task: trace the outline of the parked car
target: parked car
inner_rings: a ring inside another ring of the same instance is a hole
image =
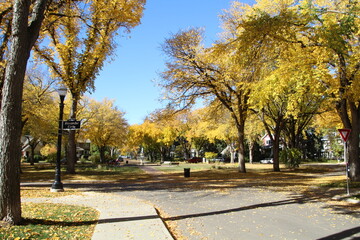
[[[210,163],[211,162],[214,163],[225,162],[224,158],[222,157],[217,157],[219,158],[208,159]]]
[[[266,158],[262,160],[260,160],[260,163],[265,164],[272,164],[273,162],[273,158]]]
[[[185,160],[189,163],[198,163],[203,161],[202,158],[203,157],[192,157],[191,159]]]
[[[115,165],[113,166],[119,165],[121,165],[119,164],[125,160],[120,156],[116,159],[113,159],[108,162],[109,165]]]

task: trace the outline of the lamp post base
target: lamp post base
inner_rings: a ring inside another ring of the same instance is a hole
[[[50,192],[64,192],[64,189],[56,189],[50,188]]]
[[[63,186],[61,182],[54,182],[50,189],[51,192],[64,192]]]

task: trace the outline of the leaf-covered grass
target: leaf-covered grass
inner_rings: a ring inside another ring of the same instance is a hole
[[[84,181],[103,180],[115,181],[120,180],[127,180],[146,179],[150,176],[136,166],[111,166],[96,164],[79,164],[76,168],[77,174],[67,174],[65,168],[62,168],[61,176],[62,180],[80,180]],[[50,181],[54,179],[55,173],[55,165],[51,164],[36,164],[32,166],[28,164],[22,164],[21,182],[27,182]]]
[[[320,184],[321,187],[338,188],[346,188],[347,186],[347,182],[345,181],[333,181],[331,182]],[[360,182],[351,182],[350,180],[349,185],[349,187],[354,188],[360,188]]]
[[[192,164],[190,163],[181,163],[178,165],[167,165],[155,166],[154,168],[158,170],[162,171],[166,173],[171,173],[182,172],[184,168],[190,168],[192,172],[193,171],[198,171],[207,170],[211,169],[213,165],[201,163]]]
[[[22,214],[23,220],[21,225],[15,226],[4,226],[0,227],[0,239],[16,240],[25,239],[91,239],[99,214],[95,209],[79,206],[57,204],[37,203],[22,203]]]
[[[197,188],[233,188],[245,186],[250,187],[257,187],[276,188],[282,190],[293,190],[298,187],[297,191],[303,191],[310,186],[318,186],[324,188],[344,188],[346,183],[345,174],[341,174],[341,171],[345,170],[345,166],[339,165],[328,165],[324,164],[314,165],[303,165],[298,169],[292,170],[286,169],[284,165],[281,165],[281,172],[273,172],[272,164],[246,164],[247,174],[239,173],[237,164],[207,164],[199,163],[195,164],[181,163],[178,165],[170,165],[154,166],[154,168],[163,172],[163,176],[158,176],[157,181],[162,181],[166,183],[170,181],[186,182],[186,187]],[[129,166],[125,165],[119,166],[95,165],[91,164],[79,164],[76,169],[77,174],[73,175],[62,173],[62,180],[105,181],[112,181],[117,182],[130,181],[141,181],[148,183],[154,181],[152,177],[136,166]],[[33,166],[27,165],[23,165],[22,181],[24,182],[45,180],[50,181],[54,179],[54,166],[42,164]],[[22,188],[26,197],[31,197],[31,195],[46,196],[54,196],[54,193],[49,193],[47,187],[42,193],[34,188]],[[191,178],[183,178],[184,168],[191,168]],[[353,184],[352,188],[360,188],[359,184]],[[67,194],[67,192],[57,194]],[[332,174],[336,172],[340,174]]]
[[[328,189],[337,187],[338,182],[341,189],[345,189],[346,183],[345,170],[345,166],[324,164],[314,165],[304,165],[297,169],[293,170],[286,169],[284,165],[281,165],[281,172],[274,172],[272,164],[246,164],[247,174],[239,173],[237,164],[187,164],[181,163],[177,166],[161,166],[155,167],[160,171],[164,172],[164,176],[159,177],[165,181],[168,179],[178,179],[179,182],[186,182],[186,188],[210,189],[224,191],[234,188],[245,187],[255,187],[266,188],[278,191],[294,191],[299,193],[308,192],[309,189],[320,188],[325,191]],[[184,168],[190,168],[191,178],[183,178]],[[354,183],[350,186],[353,188],[360,188],[359,184]]]
[[[66,189],[66,191],[62,192],[50,192],[50,184],[49,186],[39,187],[30,187],[22,186],[21,189],[21,198],[47,198],[52,197],[56,198],[57,197],[61,197],[69,195],[77,195],[81,194],[81,192],[71,189]]]
[[[82,166],[77,168],[78,175],[65,175],[66,179],[73,180],[113,180],[117,181],[122,180],[137,180],[146,179],[150,177],[149,175],[139,168],[135,166],[128,166],[124,165],[120,166],[95,165],[94,165],[88,166]]]
[[[184,168],[190,168],[192,172],[194,171],[215,170],[213,169],[231,170],[231,169],[235,170],[238,168],[238,164],[220,163],[210,163],[212,164],[204,163],[186,163],[182,162],[178,165],[167,165],[155,166],[156,169],[162,171],[166,173],[171,173],[182,172]],[[248,164],[247,163],[246,168],[251,171],[271,171],[272,169],[272,165],[270,164]],[[282,167],[284,167],[283,164]]]

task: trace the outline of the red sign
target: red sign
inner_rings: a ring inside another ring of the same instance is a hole
[[[338,129],[339,132],[343,141],[346,142],[347,142],[349,136],[351,131],[351,129]]]

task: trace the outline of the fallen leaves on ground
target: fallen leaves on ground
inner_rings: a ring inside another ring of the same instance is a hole
[[[8,226],[0,227],[0,239],[16,240],[25,239],[48,239],[52,240],[61,239],[91,239],[99,214],[96,210],[88,207],[58,204],[38,203],[22,203],[22,213],[23,220],[20,226]]]

